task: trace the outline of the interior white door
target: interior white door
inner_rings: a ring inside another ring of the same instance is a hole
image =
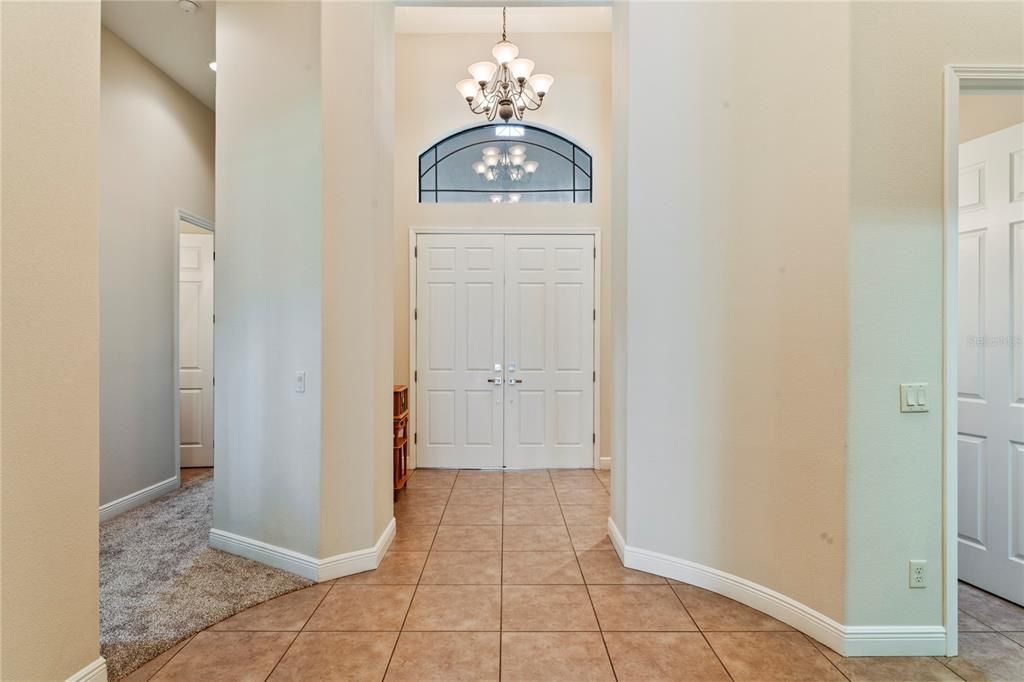
[[[1024,606],[1024,123],[960,145],[959,220],[958,450],[959,578]]]
[[[594,239],[592,235],[507,235],[506,240],[506,333],[505,466],[512,468],[551,467],[593,467],[594,357]]]
[[[503,391],[503,300],[504,268],[502,235],[420,235],[417,241],[416,333],[417,365],[417,466],[429,467],[495,468],[502,467]]]
[[[180,239],[179,282],[179,354],[180,462],[182,467],[213,467],[213,346],[214,336],[213,313],[213,295],[214,279],[213,266],[214,234],[183,234]]]

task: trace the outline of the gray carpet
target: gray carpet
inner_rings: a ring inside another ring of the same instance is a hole
[[[109,679],[116,681],[190,635],[248,607],[311,584],[307,579],[207,547],[212,518],[213,477],[210,473],[187,482],[180,490],[100,524],[100,626],[101,652],[107,662]]]

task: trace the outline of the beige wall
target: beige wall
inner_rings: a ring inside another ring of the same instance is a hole
[[[849,308],[847,540],[847,624],[940,624],[942,615],[941,522],[941,310],[943,229],[942,172],[943,66],[950,64],[1024,64],[1024,6],[1020,3],[959,2],[943,3],[854,3],[851,7],[851,127],[849,247]],[[897,408],[898,383],[928,382],[933,407],[928,414],[902,415]],[[927,559],[932,580],[928,589],[908,589],[908,560]]]
[[[624,264],[616,247],[616,286],[625,285],[625,405],[614,428],[625,428],[624,450],[613,453],[614,472],[613,515],[628,545],[713,567],[780,592],[840,621],[844,615],[846,440],[848,111],[849,31],[846,5],[827,3],[664,3],[630,3],[625,21],[616,5],[616,28],[627,32],[628,46],[613,89],[629,102],[628,114],[617,116],[615,151],[624,205],[612,230],[626,232]]]
[[[217,364],[215,407],[217,473],[215,479],[214,528],[314,556],[319,552],[320,492],[321,344],[321,199],[322,159],[319,3],[266,2],[220,2],[217,7],[216,230],[217,247],[215,356]],[[306,371],[306,393],[295,392],[295,372]]]
[[[962,94],[960,101],[960,141],[965,142],[1003,129],[1024,122],[1024,96],[1017,94],[970,94]]]
[[[0,116],[2,120],[0,270],[0,435],[0,678],[7,680],[63,680],[98,659],[98,524],[97,509],[99,470],[98,395],[98,248],[100,117],[100,11],[99,2],[5,2],[0,5]]]
[[[101,465],[100,504],[108,503],[177,475],[175,369],[171,360],[175,323],[173,310],[177,240],[175,211],[179,208],[211,220],[214,216],[214,113],[110,31],[103,28],[101,40],[101,173],[100,234],[101,358],[100,373]]]
[[[472,115],[453,87],[471,61],[488,58],[496,38],[494,34],[401,34],[396,37],[395,201],[395,237],[394,260],[395,288],[394,361],[396,383],[409,384],[409,227],[492,227],[544,229],[583,227],[600,229],[602,260],[600,308],[602,312],[601,355],[597,369],[602,377],[600,420],[602,427],[602,457],[610,454],[609,424],[612,392],[611,347],[610,225],[611,217],[611,35],[607,33],[512,33],[511,38],[520,48],[521,54],[537,62],[537,71],[554,74],[556,81],[542,109],[527,114],[527,121],[548,126],[576,141],[592,154],[594,162],[594,203],[589,205],[531,204],[417,204],[419,153],[460,127],[486,122],[481,117]]]
[[[624,482],[614,487],[613,514],[633,546],[711,566],[774,589],[846,625],[942,625],[941,293],[942,289],[942,75],[945,64],[1024,64],[1024,8],[1018,3],[890,3],[839,4],[765,3],[632,3],[615,24],[628,32],[624,79],[616,78],[615,91],[627,93],[632,106],[617,120],[616,163],[623,165],[626,241],[624,271],[626,290],[626,407],[616,413],[615,430],[625,429]],[[896,398],[900,382],[929,382],[934,408],[924,415],[901,415]],[[924,590],[908,588],[908,560],[927,559],[933,580]],[[662,81],[676,85],[654,108],[635,104]]]
[[[393,301],[392,262],[393,9],[378,2],[220,2],[217,20],[217,362],[217,463],[214,528],[320,559],[373,547],[392,519],[391,414]],[[306,371],[306,392],[295,392],[295,372]]]
[[[323,359],[321,557],[373,547],[393,517],[392,428],[392,348],[394,288],[390,267],[394,257],[390,229],[393,223],[394,47],[394,12],[391,4],[372,1],[322,4],[322,39],[324,172],[322,256],[323,286]]]

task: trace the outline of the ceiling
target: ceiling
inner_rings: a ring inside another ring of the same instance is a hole
[[[210,108],[215,109],[215,73],[207,67],[216,57],[216,6],[214,0],[198,0],[201,9],[188,16],[179,8],[177,0],[102,0],[102,21],[104,25]],[[403,6],[396,8],[395,29],[396,33],[499,33],[501,26],[500,7],[453,7]],[[591,32],[611,32],[611,6],[557,6],[552,7],[514,7],[509,9],[508,33]]]
[[[501,7],[451,7],[404,6],[396,8],[395,33],[501,33]],[[508,33],[552,33],[556,32],[575,33],[610,32],[612,27],[612,8],[608,6],[555,6],[551,7],[512,7],[508,9]]]
[[[214,0],[197,0],[201,9],[188,16],[179,8],[177,0],[102,0],[102,23],[176,82],[213,110],[215,103],[215,74],[207,65],[216,59],[215,8]]]

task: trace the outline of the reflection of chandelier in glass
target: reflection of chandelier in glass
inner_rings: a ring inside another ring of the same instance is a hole
[[[521,144],[516,144],[507,147],[503,150],[498,147],[492,146],[485,147],[482,151],[482,159],[472,165],[473,170],[483,179],[488,182],[506,178],[513,182],[525,182],[538,169],[539,164],[536,160],[526,160],[526,146]]]
[[[498,116],[507,123],[513,117],[522,121],[525,111],[539,109],[554,80],[552,76],[545,74],[532,74],[535,62],[524,58],[517,58],[519,51],[517,46],[507,40],[506,31],[507,8],[503,8],[502,38],[491,51],[498,65],[491,62],[477,62],[469,66],[468,70],[472,78],[459,81],[455,86],[465,99],[474,114],[482,114],[491,122]]]
[[[506,195],[496,194],[490,195],[490,201],[495,204],[502,203],[520,203],[521,195],[517,193],[511,193]]]

